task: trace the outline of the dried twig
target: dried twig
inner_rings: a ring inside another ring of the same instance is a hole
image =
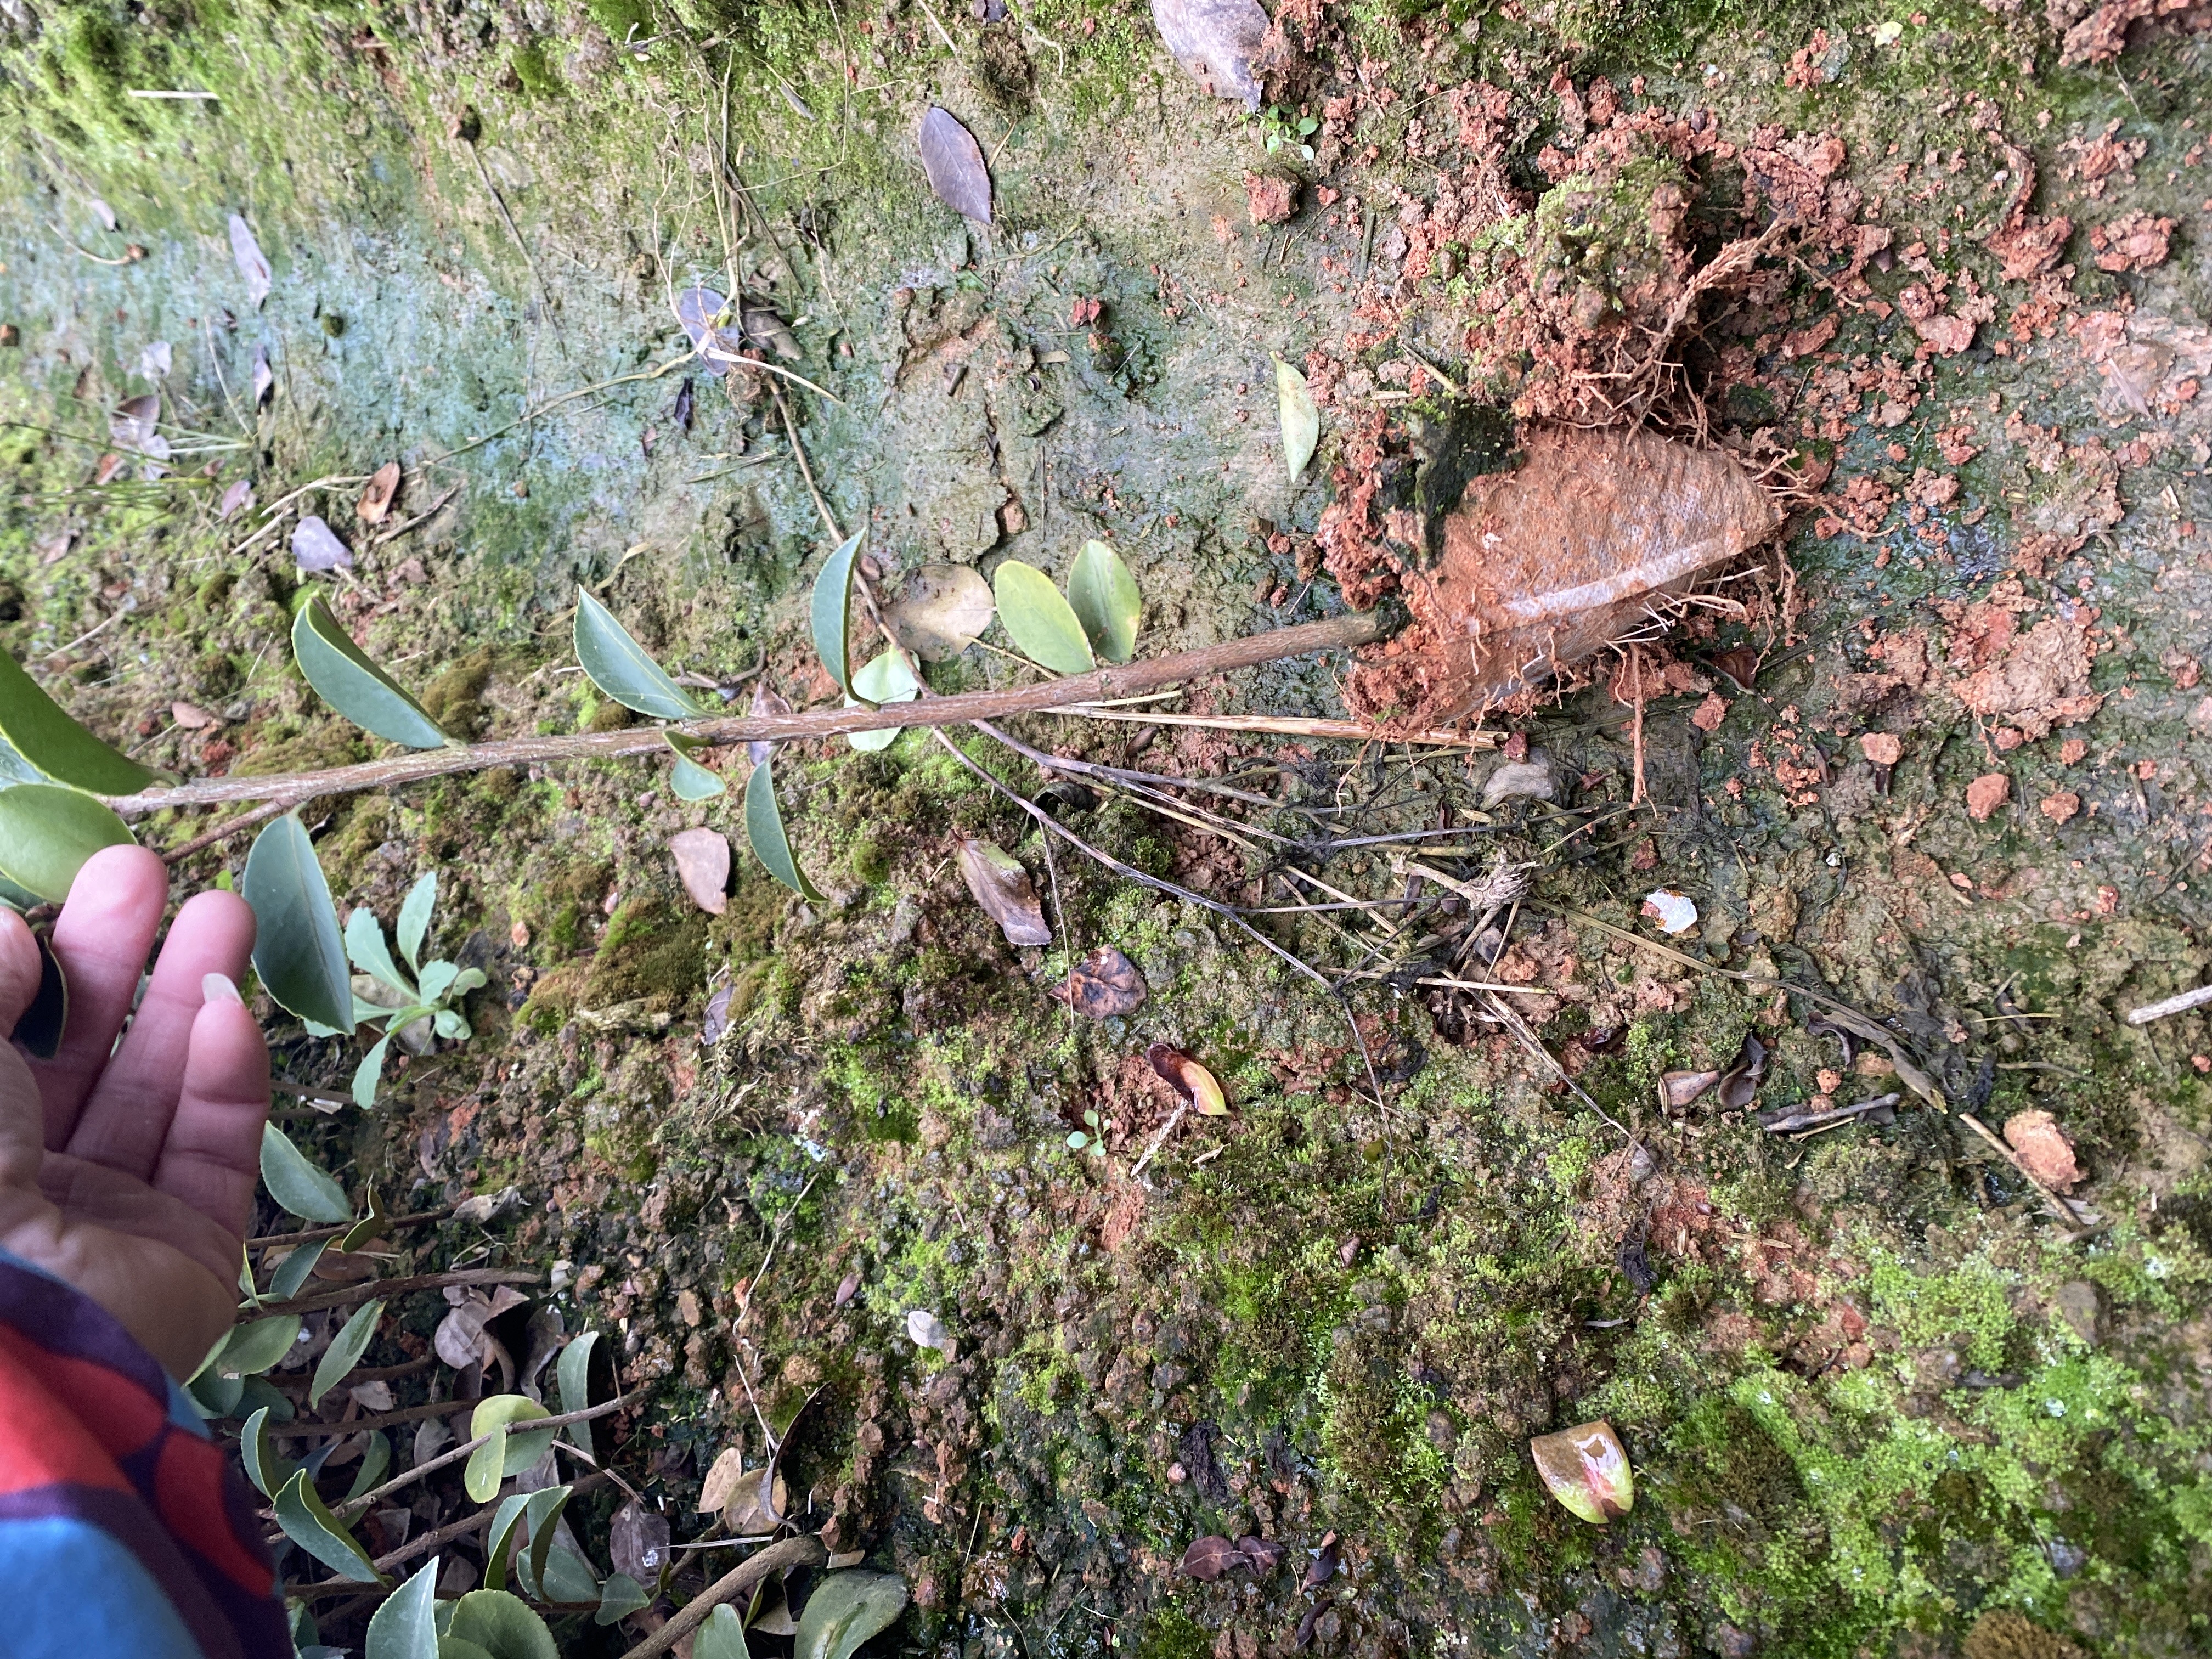
[[[2208,984],[2154,1003],[2137,1007],[2129,1012],[2126,1017],[2130,1024],[2142,1025],[2158,1019],[2212,1004],[2212,984]]]
[[[310,1312],[347,1306],[378,1297],[387,1297],[455,1285],[510,1285],[535,1283],[544,1276],[536,1269],[465,1269],[386,1280],[368,1279],[326,1292],[263,1304],[256,1310],[257,1318]]]
[[[747,1592],[770,1574],[793,1566],[817,1566],[828,1559],[828,1553],[818,1538],[810,1535],[788,1539],[768,1547],[714,1582],[650,1636],[625,1652],[621,1659],[648,1659],[668,1651],[704,1622],[715,1607]]]

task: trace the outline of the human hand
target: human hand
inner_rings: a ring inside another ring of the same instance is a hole
[[[69,1282],[115,1316],[174,1377],[189,1377],[234,1318],[242,1237],[250,1218],[270,1095],[268,1054],[259,1028],[236,992],[255,934],[252,910],[234,894],[204,891],[180,908],[124,1042],[116,1045],[166,907],[167,872],[154,853],[128,845],[99,851],[80,870],[51,938],[71,994],[67,1029],[52,1060],[30,1060],[11,1042],[0,1050],[0,1248]],[[40,985],[40,963],[31,930],[18,915],[0,906],[0,1031],[12,1032]]]

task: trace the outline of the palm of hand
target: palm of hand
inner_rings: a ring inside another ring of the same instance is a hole
[[[231,988],[244,971],[254,931],[252,910],[233,895],[210,891],[180,908],[135,1017],[131,1003],[166,903],[167,872],[155,854],[129,847],[104,850],[86,863],[56,924],[52,943],[70,982],[71,1013],[60,1049],[51,1060],[31,1060],[11,1044],[0,1052],[0,1248],[72,1284],[117,1316],[174,1376],[188,1376],[234,1319],[241,1239],[251,1210],[269,1095],[269,1059],[258,1026]],[[0,1030],[12,1031],[38,984],[37,948],[21,919],[0,908]]]

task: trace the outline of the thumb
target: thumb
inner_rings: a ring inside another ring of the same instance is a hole
[[[12,908],[0,904],[0,1038],[10,1035],[40,990],[43,975],[42,956],[27,922]]]

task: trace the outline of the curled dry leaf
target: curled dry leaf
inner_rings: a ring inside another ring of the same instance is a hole
[[[1204,1535],[1194,1540],[1181,1560],[1181,1571],[1184,1575],[1201,1582],[1213,1582],[1224,1573],[1246,1565],[1245,1555],[1231,1540],[1218,1535]]]
[[[1279,359],[1274,364],[1279,395],[1279,413],[1286,468],[1294,483],[1302,474],[1316,448],[1320,430],[1320,414],[1304,374]]]
[[[991,181],[980,146],[969,129],[944,108],[932,106],[921,120],[917,137],[922,162],[933,191],[940,200],[971,221],[988,226],[992,221]]]
[[[219,717],[194,703],[179,699],[171,704],[172,718],[175,724],[188,730],[205,730],[220,724]]]
[[[722,315],[729,307],[726,297],[718,291],[701,287],[686,289],[678,295],[675,303],[678,319],[709,374],[719,379],[728,374],[732,363],[740,359],[745,341],[740,326],[733,325],[734,319]]]
[[[467,1298],[453,1307],[434,1332],[433,1347],[441,1361],[456,1370],[465,1370],[477,1360],[484,1347],[484,1326],[493,1316],[490,1300],[474,1291]]]
[[[1699,1071],[1675,1071],[1664,1073],[1660,1080],[1662,1097],[1668,1109],[1680,1109],[1693,1103],[1719,1082],[1722,1075],[1718,1071],[1703,1070]]]
[[[219,520],[228,520],[239,512],[252,507],[255,497],[254,487],[250,480],[240,479],[228,486],[219,501],[216,516]]]
[[[382,525],[388,517],[400,483],[402,471],[397,460],[386,463],[374,473],[356,504],[355,514],[361,522],[372,526]]]
[[[229,216],[228,232],[234,261],[246,288],[251,303],[258,309],[273,288],[273,273],[250,227],[240,215],[234,213]]]
[[[671,1529],[666,1517],[634,1500],[617,1510],[611,1523],[610,1552],[615,1570],[644,1584],[653,1584],[669,1558]]]
[[[268,347],[264,343],[256,346],[252,362],[251,383],[254,404],[257,408],[268,398],[273,388],[274,378]]]
[[[697,1505],[699,1513],[717,1513],[732,1500],[745,1472],[743,1448],[732,1445],[720,1453],[703,1480]]]
[[[1053,994],[1079,1012],[1096,1020],[1120,1017],[1132,1012],[1146,1000],[1148,988],[1140,973],[1125,954],[1112,946],[1102,946],[1090,952],[1075,965],[1067,981]]]
[[[1662,933],[1672,935],[1682,933],[1695,925],[1698,918],[1698,911],[1693,901],[1678,891],[1663,888],[1656,890],[1646,896],[1641,908],[1642,915],[1655,923]]]
[[[143,453],[153,453],[150,447],[159,441],[158,427],[161,403],[158,394],[147,393],[125,400],[109,416],[111,439],[119,447]],[[166,444],[162,447],[162,458],[167,458]]]
[[[971,839],[962,841],[958,854],[959,867],[969,890],[980,906],[998,923],[1009,944],[1024,946],[1049,945],[1054,935],[1043,919],[1040,902],[1027,872],[1018,861],[993,845]]]
[[[1247,1534],[1237,1540],[1238,1550],[1255,1574],[1263,1575],[1271,1572],[1279,1565],[1285,1552],[1282,1544]]]
[[[857,1270],[850,1270],[842,1279],[834,1295],[833,1306],[842,1308],[850,1303],[860,1286],[861,1276]]]
[[[1768,1050],[1754,1034],[1746,1033],[1735,1065],[1721,1079],[1718,1087],[1719,1102],[1725,1109],[1741,1110],[1753,1102],[1767,1066]]]
[[[1327,1584],[1334,1576],[1340,1559],[1341,1547],[1338,1534],[1332,1529],[1325,1534],[1302,1577],[1300,1589],[1309,1592]]]
[[[678,832],[668,842],[684,889],[701,910],[718,916],[726,910],[726,887],[732,863],[731,846],[724,835],[711,829],[696,828]]]
[[[750,713],[753,718],[787,715],[793,712],[792,705],[763,678],[756,682],[750,705]],[[753,740],[747,744],[749,760],[757,767],[767,763],[773,755],[775,745],[774,740]]]
[[[2082,1177],[2072,1142],[2049,1112],[2034,1109],[2012,1115],[2002,1126],[2003,1137],[2030,1176],[2058,1193],[2069,1192]]]
[[[996,605],[989,582],[974,568],[946,563],[923,565],[908,580],[902,596],[884,612],[884,621],[899,643],[927,662],[945,661],[957,656],[971,647],[995,615]]]
[[[1608,1423],[1595,1421],[1531,1440],[1530,1448],[1537,1468],[1548,1490],[1561,1504],[1583,1519],[1601,1526],[1631,1511],[1634,1499],[1633,1476],[1625,1451]]]
[[[1177,61],[1211,94],[1240,100],[1253,112],[1259,109],[1261,91],[1251,64],[1270,26],[1268,15],[1255,0],[1152,0],[1152,15],[1163,41]]]
[[[319,515],[310,514],[303,517],[295,527],[291,538],[291,549],[299,570],[311,574],[326,572],[334,568],[353,568],[353,553]]]
[[[1155,1073],[1170,1085],[1186,1103],[1204,1115],[1225,1115],[1229,1110],[1222,1088],[1213,1075],[1187,1052],[1162,1042],[1155,1042],[1146,1051],[1146,1060]]]
[[[951,1336],[936,1313],[924,1310],[912,1310],[906,1315],[906,1328],[909,1338],[917,1346],[939,1352],[950,1362],[957,1357],[957,1340]]]
[[[1506,761],[1494,769],[1485,781],[1480,799],[1481,807],[1487,811],[1509,799],[1520,798],[1549,801],[1555,799],[1555,787],[1549,757],[1540,755],[1522,762]]]

